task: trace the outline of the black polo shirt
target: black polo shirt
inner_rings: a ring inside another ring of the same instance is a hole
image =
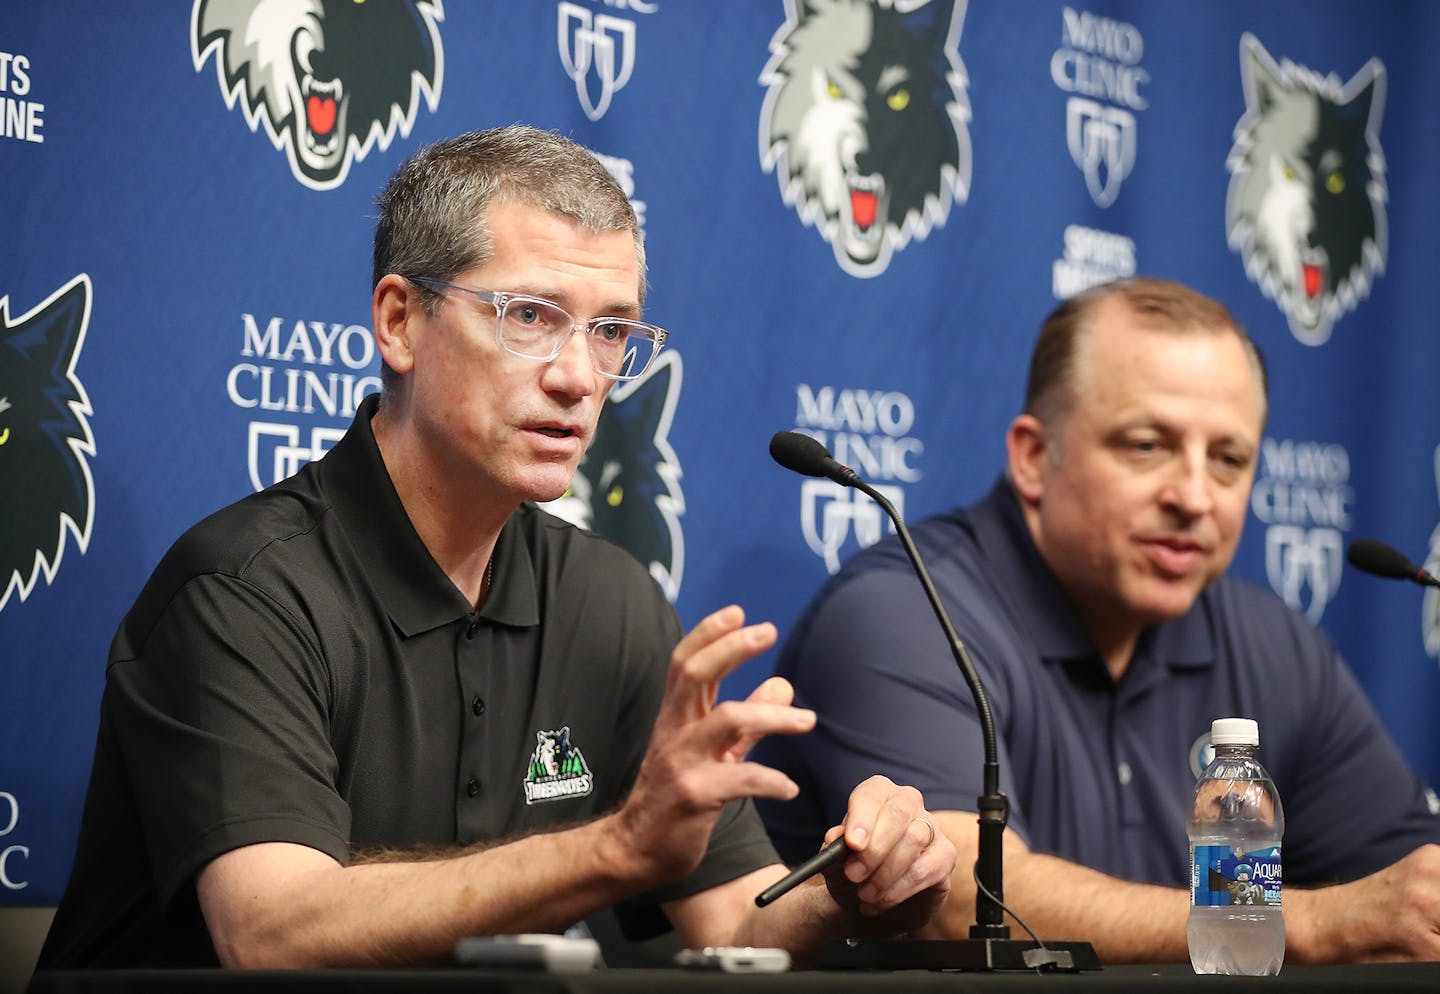
[[[237,847],[267,841],[299,842],[346,862],[355,849],[459,846],[582,822],[619,805],[638,771],[663,691],[668,658],[682,631],[675,613],[644,569],[623,550],[527,504],[514,513],[497,540],[492,592],[475,612],[422,545],[393,488],[370,429],[372,398],[334,450],[287,481],[224,509],[194,527],[167,553],[121,626],[112,646],[96,754],[74,870],[43,952],[40,966],[215,963],[215,956],[194,895],[194,877],[212,858]],[[637,933],[654,924],[655,902],[696,892],[777,860],[749,804],[727,810],[700,870],[685,882],[618,909]]]

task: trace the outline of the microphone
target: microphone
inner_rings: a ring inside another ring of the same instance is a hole
[[[850,468],[840,464],[822,444],[810,436],[794,431],[780,431],[772,437],[769,448],[772,458],[781,466],[799,474],[813,477],[828,478],[845,486],[854,486],[861,480]]]
[[[840,464],[820,442],[800,432],[779,431],[770,439],[770,454],[780,466],[806,476],[825,478],[865,493],[885,511],[892,523],[949,644],[953,656],[976,704],[983,740],[982,794],[977,798],[979,833],[974,876],[977,884],[976,923],[970,926],[969,940],[896,940],[888,947],[883,941],[868,955],[854,942],[830,945],[828,962],[822,958],[821,966],[914,967],[981,970],[1057,968],[1068,970],[1100,969],[1098,958],[1089,942],[1049,942],[1011,940],[1003,918],[1003,836],[1009,813],[1008,797],[999,790],[999,767],[994,720],[985,690],[964,643],[956,633],[906,525],[890,501],[847,466]]]
[[[1352,541],[1347,551],[1347,560],[1353,566],[1363,571],[1380,577],[1410,580],[1422,586],[1440,587],[1440,580],[1424,569],[1416,566],[1398,550],[1384,543],[1371,539],[1361,538]]]

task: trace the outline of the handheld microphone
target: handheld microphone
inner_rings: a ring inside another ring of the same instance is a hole
[[[825,478],[865,493],[883,509],[892,523],[949,644],[953,656],[976,704],[983,740],[982,794],[977,798],[979,830],[974,876],[977,884],[976,923],[970,926],[969,940],[930,940],[933,944],[946,947],[924,963],[925,967],[975,969],[1035,969],[1044,965],[1068,970],[1099,969],[1099,960],[1089,942],[1036,943],[1009,939],[1010,931],[1003,918],[1003,837],[1009,814],[1008,798],[999,790],[999,768],[994,721],[985,689],[963,642],[956,633],[906,525],[890,501],[847,466],[841,465],[819,441],[796,431],[780,431],[771,438],[770,453],[780,466],[806,476]],[[832,966],[877,965],[900,967],[914,964],[912,954],[889,955],[883,950],[877,951],[878,960],[860,964],[851,948],[840,950]],[[913,945],[917,940],[902,940]]]
[[[1424,569],[1416,566],[1398,550],[1384,543],[1371,539],[1361,538],[1352,541],[1347,551],[1347,560],[1354,567],[1370,574],[1382,577],[1409,580],[1423,586],[1440,587],[1440,580]]]

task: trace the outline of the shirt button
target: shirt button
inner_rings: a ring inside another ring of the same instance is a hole
[[[1123,761],[1118,764],[1117,771],[1117,777],[1120,785],[1125,786],[1129,784],[1133,777],[1133,772],[1131,766],[1126,762]]]
[[[479,621],[470,624],[466,630],[466,639],[474,639],[479,631]]]
[[[468,796],[473,797],[477,796],[480,790],[480,784],[477,778],[471,777],[467,783],[466,790]]]
[[[477,695],[472,699],[472,711],[475,716],[481,716],[485,710],[485,704],[482,698]]]

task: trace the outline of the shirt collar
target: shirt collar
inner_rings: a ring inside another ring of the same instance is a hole
[[[533,563],[515,514],[503,527],[493,554],[494,567],[490,595],[476,612],[437,563],[416,532],[397,493],[374,438],[371,422],[380,402],[374,394],[363,401],[348,432],[320,461],[321,488],[340,520],[369,581],[382,600],[395,626],[406,638],[474,615],[500,624],[523,626],[537,625],[539,614]]]

